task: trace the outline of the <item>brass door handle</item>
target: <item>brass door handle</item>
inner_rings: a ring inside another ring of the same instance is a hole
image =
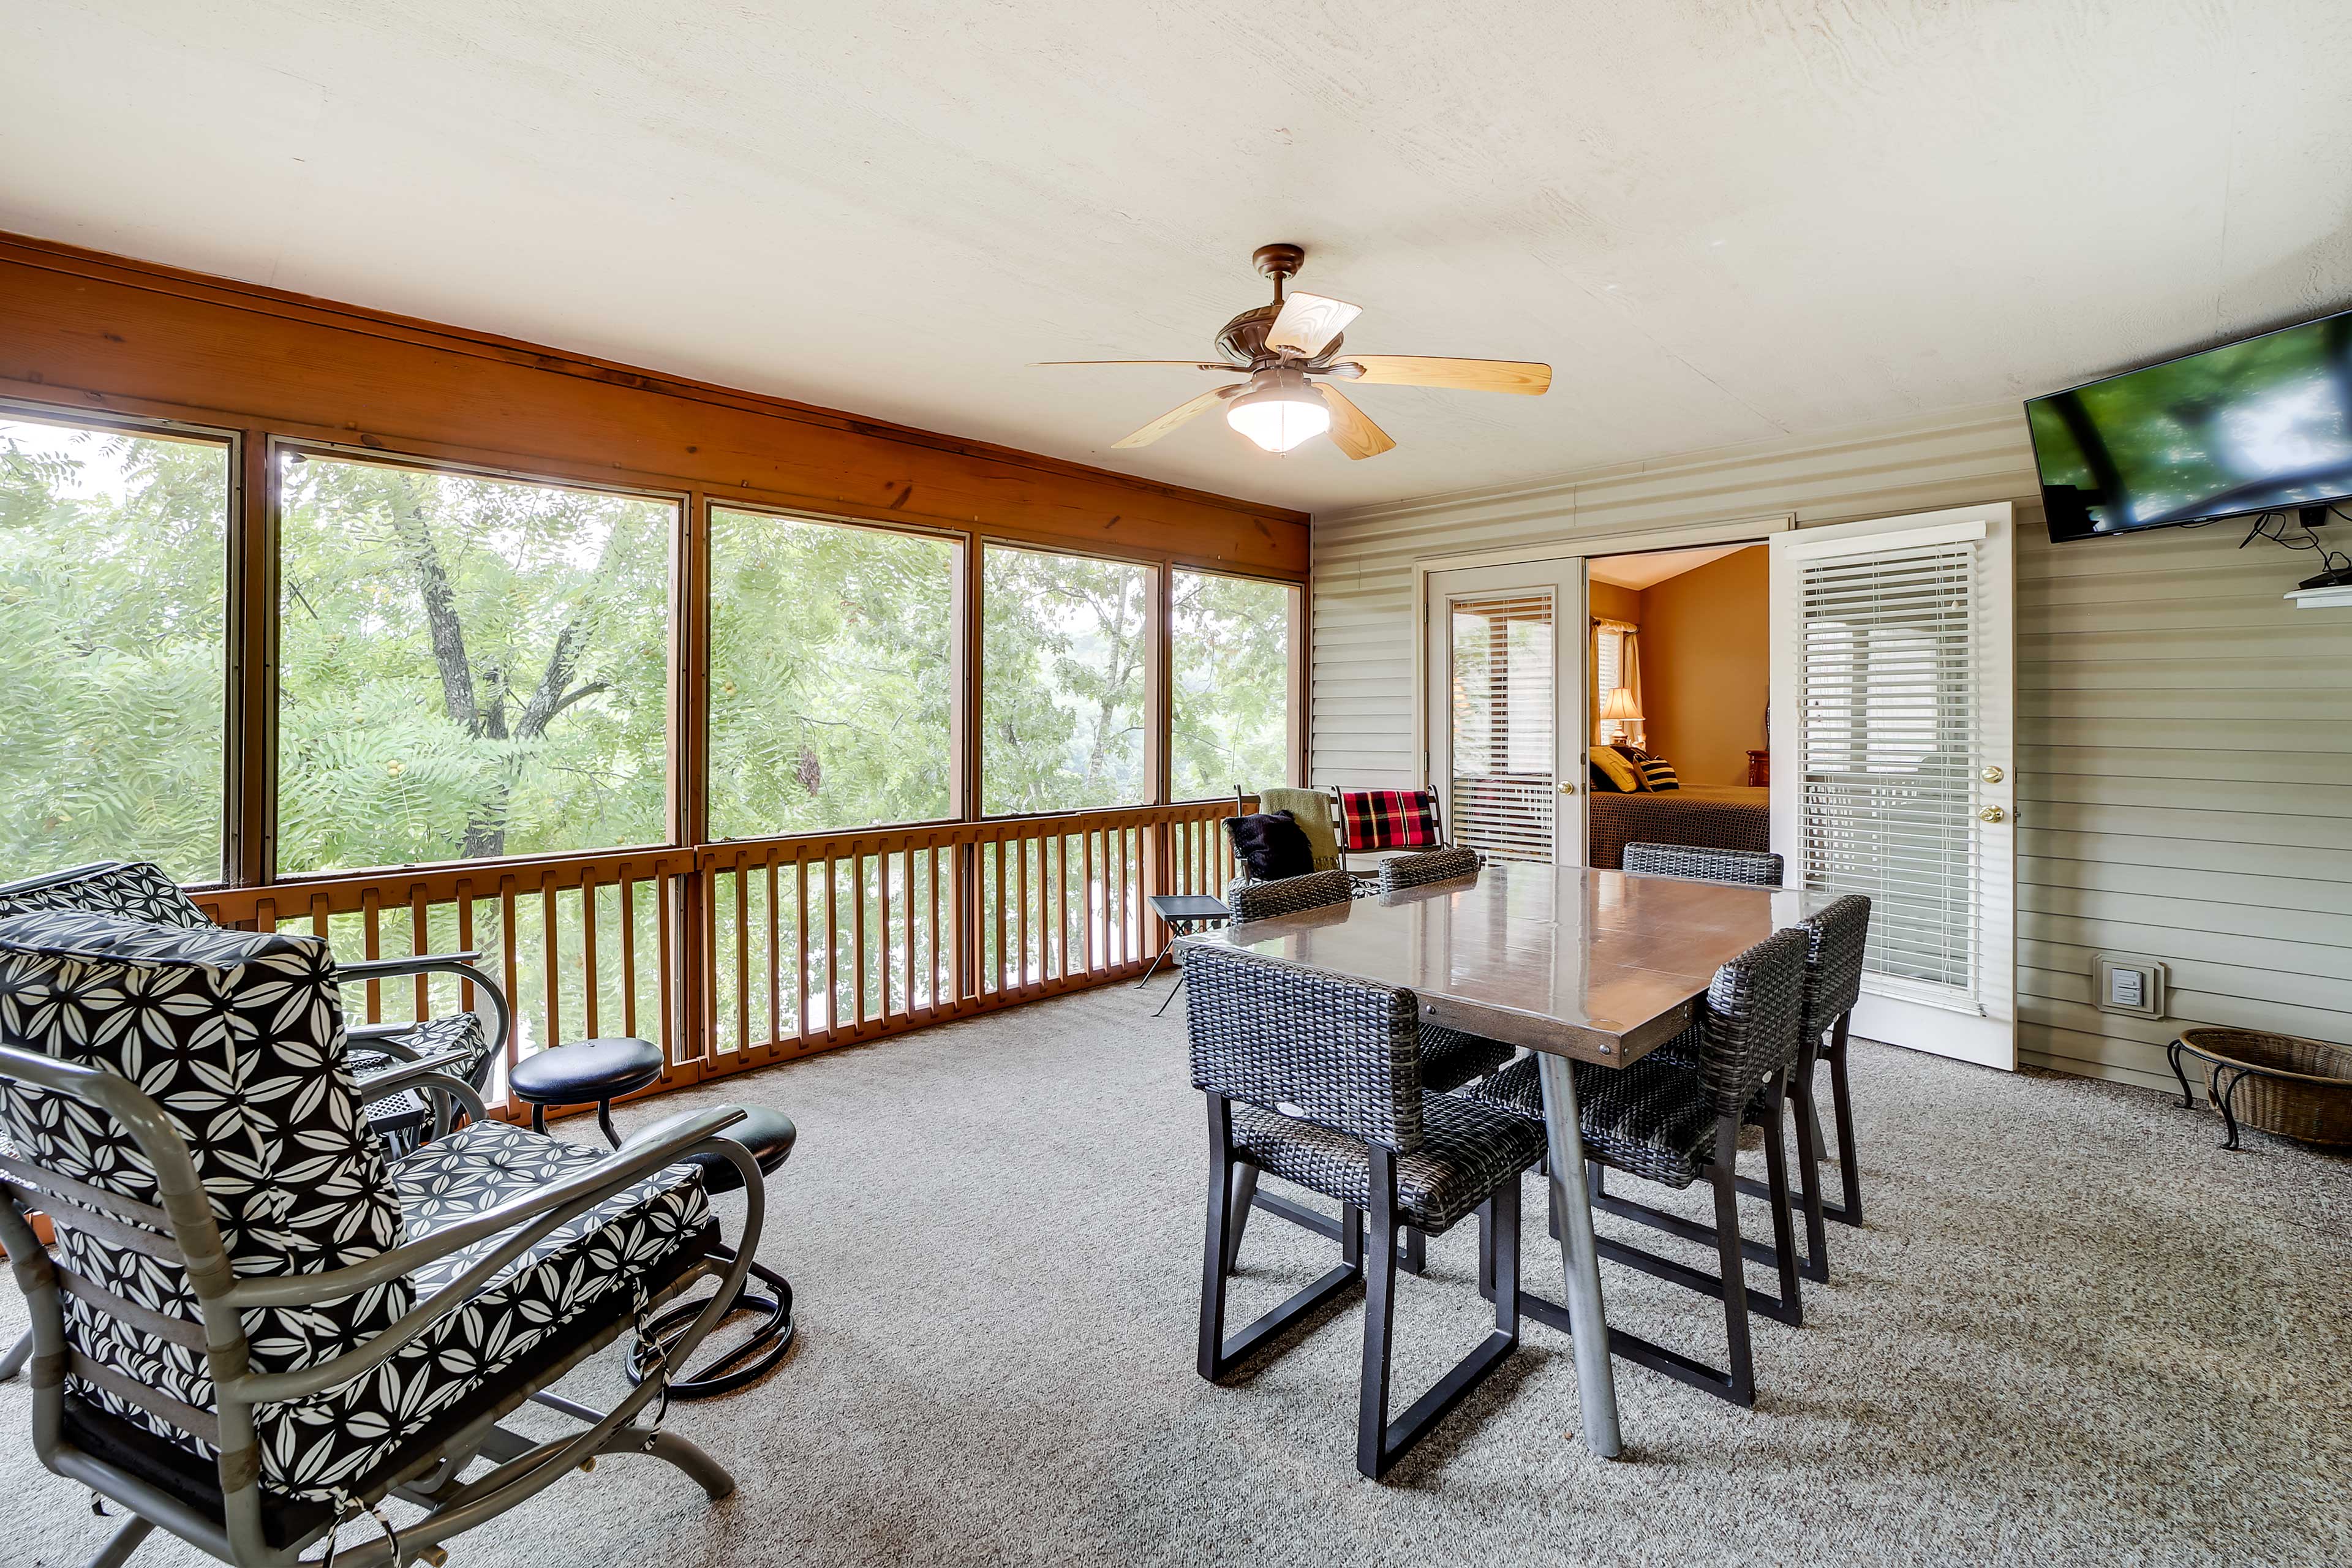
[[[1988,823],[1999,823],[2006,820],[2004,809],[1997,805],[1986,805],[1978,814],[1979,819]]]
[[[1981,774],[1982,780],[1987,783],[2000,783],[2005,775],[2001,767],[1997,764],[1984,766]]]
[[[1573,795],[1576,791],[1576,785],[1571,783],[1564,783],[1559,784],[1559,793],[1566,795]]]

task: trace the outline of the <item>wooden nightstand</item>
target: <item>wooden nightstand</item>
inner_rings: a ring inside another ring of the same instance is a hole
[[[1748,761],[1747,784],[1748,787],[1768,787],[1769,783],[1769,750],[1748,749],[1747,752]]]

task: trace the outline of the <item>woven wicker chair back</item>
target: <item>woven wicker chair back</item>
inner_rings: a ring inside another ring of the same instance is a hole
[[[1352,885],[1346,871],[1332,870],[1265,881],[1252,882],[1237,879],[1228,886],[1226,902],[1238,921],[1257,921],[1349,902]]]
[[[1481,864],[1475,852],[1459,847],[1419,853],[1392,856],[1379,865],[1379,892],[1385,897],[1412,888],[1433,882],[1475,876]]]
[[[1225,947],[1195,946],[1186,955],[1191,1069],[1194,1088],[1321,1125],[1348,1136],[1406,1153],[1421,1148],[1423,1131],[1417,1004],[1413,993],[1306,969]]]
[[[1852,1009],[1858,1002],[1871,909],[1868,897],[1849,894],[1839,899],[1801,924],[1809,942],[1801,1022],[1801,1042],[1818,1042],[1838,1019]]]
[[[1626,875],[1732,882],[1760,886],[1780,886],[1785,867],[1781,855],[1693,847],[1637,843],[1624,847],[1622,866]]]
[[[1764,1079],[1792,1064],[1798,1053],[1809,934],[1794,927],[1781,930],[1718,968],[1709,990],[1702,1020],[1703,1075],[1718,1115],[1739,1115]]]

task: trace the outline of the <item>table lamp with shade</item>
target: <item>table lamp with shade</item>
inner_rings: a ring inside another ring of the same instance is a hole
[[[1643,717],[1632,689],[1628,687],[1620,686],[1612,689],[1599,715],[1611,743],[1622,739],[1626,722],[1641,721]]]

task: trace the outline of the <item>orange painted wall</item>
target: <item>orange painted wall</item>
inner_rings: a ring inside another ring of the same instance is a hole
[[[1648,750],[1671,761],[1684,782],[1716,784],[1745,784],[1748,749],[1765,745],[1764,713],[1769,699],[1769,648],[1767,621],[1767,551],[1756,545],[1643,590],[1638,616],[1625,617],[1641,626],[1640,663]]]

